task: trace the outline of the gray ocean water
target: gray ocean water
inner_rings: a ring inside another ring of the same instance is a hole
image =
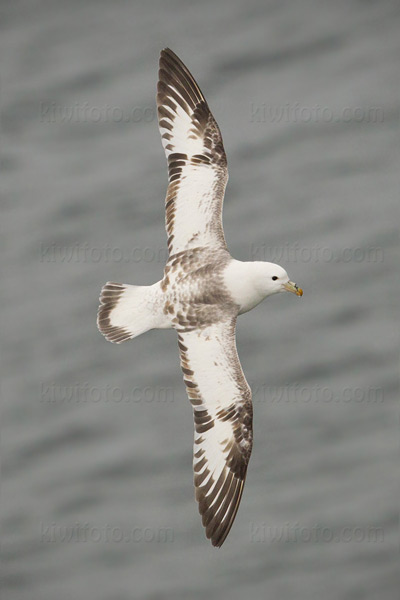
[[[399,591],[397,464],[398,277],[399,95],[400,14],[398,1],[291,2],[254,0],[225,2],[96,2],[24,0],[1,4],[3,229],[2,240],[3,375],[1,516],[4,600],[147,600],[201,598],[240,600],[395,600]],[[148,285],[161,277],[166,251],[163,205],[167,176],[155,115],[155,94],[159,50],[169,45],[195,73],[222,130],[230,171],[223,222],[230,251],[237,259],[278,261],[304,290],[303,299],[288,295],[274,296],[238,321],[238,349],[246,376],[253,389],[255,442],[243,500],[233,528],[222,550],[213,549],[204,536],[192,488],[192,415],[182,382],[174,331],[153,331],[120,347],[106,342],[95,328],[99,289],[108,280]]]

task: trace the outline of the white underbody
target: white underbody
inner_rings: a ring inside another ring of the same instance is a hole
[[[223,274],[224,283],[234,304],[238,306],[238,315],[249,311],[258,305],[268,296],[281,291],[277,289],[266,290],[264,286],[259,285],[260,279],[260,263],[252,262],[243,262],[232,259],[225,268]],[[161,329],[174,328],[173,315],[164,313],[164,307],[167,300],[174,301],[175,311],[179,311],[179,305],[183,306],[188,300],[188,285],[174,286],[175,278],[171,276],[172,282],[171,287],[174,291],[162,289],[162,280],[150,286],[135,289],[143,290],[143,300],[135,306],[136,315],[142,320],[152,314],[149,324],[151,328],[157,328]],[[112,317],[116,325],[120,322],[121,313],[119,313],[117,306]],[[130,301],[128,293],[125,300]],[[262,266],[269,263],[261,263]]]

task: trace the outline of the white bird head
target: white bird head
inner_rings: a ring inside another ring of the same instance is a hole
[[[239,314],[246,312],[256,306],[263,300],[269,296],[284,291],[289,291],[299,296],[303,295],[302,289],[289,279],[287,272],[280,266],[274,263],[259,261],[244,262],[232,260],[226,269],[224,275],[225,283],[235,303],[240,307]]]
[[[260,274],[258,281],[260,291],[266,296],[285,291],[289,291],[299,296],[303,296],[303,290],[290,280],[286,271],[279,265],[268,262],[259,262]]]

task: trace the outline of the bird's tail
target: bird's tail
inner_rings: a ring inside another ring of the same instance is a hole
[[[132,285],[109,282],[101,289],[100,302],[97,319],[97,327],[107,340],[115,343],[119,343],[135,337],[157,326],[156,321],[156,316],[152,310],[152,306],[150,292],[151,286],[138,286]]]

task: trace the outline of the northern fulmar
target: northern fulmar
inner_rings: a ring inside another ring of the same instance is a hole
[[[301,296],[303,292],[289,277],[281,266],[267,262],[242,262],[231,257],[225,240],[222,223],[222,205],[228,177],[227,162],[220,130],[196,81],[178,56],[168,48],[161,51],[157,92],[158,123],[168,164],[169,181],[165,203],[165,216],[169,255],[162,280],[150,286],[139,286],[109,282],[102,288],[97,323],[100,331],[110,342],[119,343],[131,339],[151,329],[173,328],[177,331],[181,365],[189,399],[193,407],[195,432],[193,465],[195,493],[206,534],[214,546],[221,546],[230,531],[240,503],[252,448],[252,411],[251,390],[244,376],[236,349],[235,332],[237,317],[255,307],[268,296],[285,291]]]

